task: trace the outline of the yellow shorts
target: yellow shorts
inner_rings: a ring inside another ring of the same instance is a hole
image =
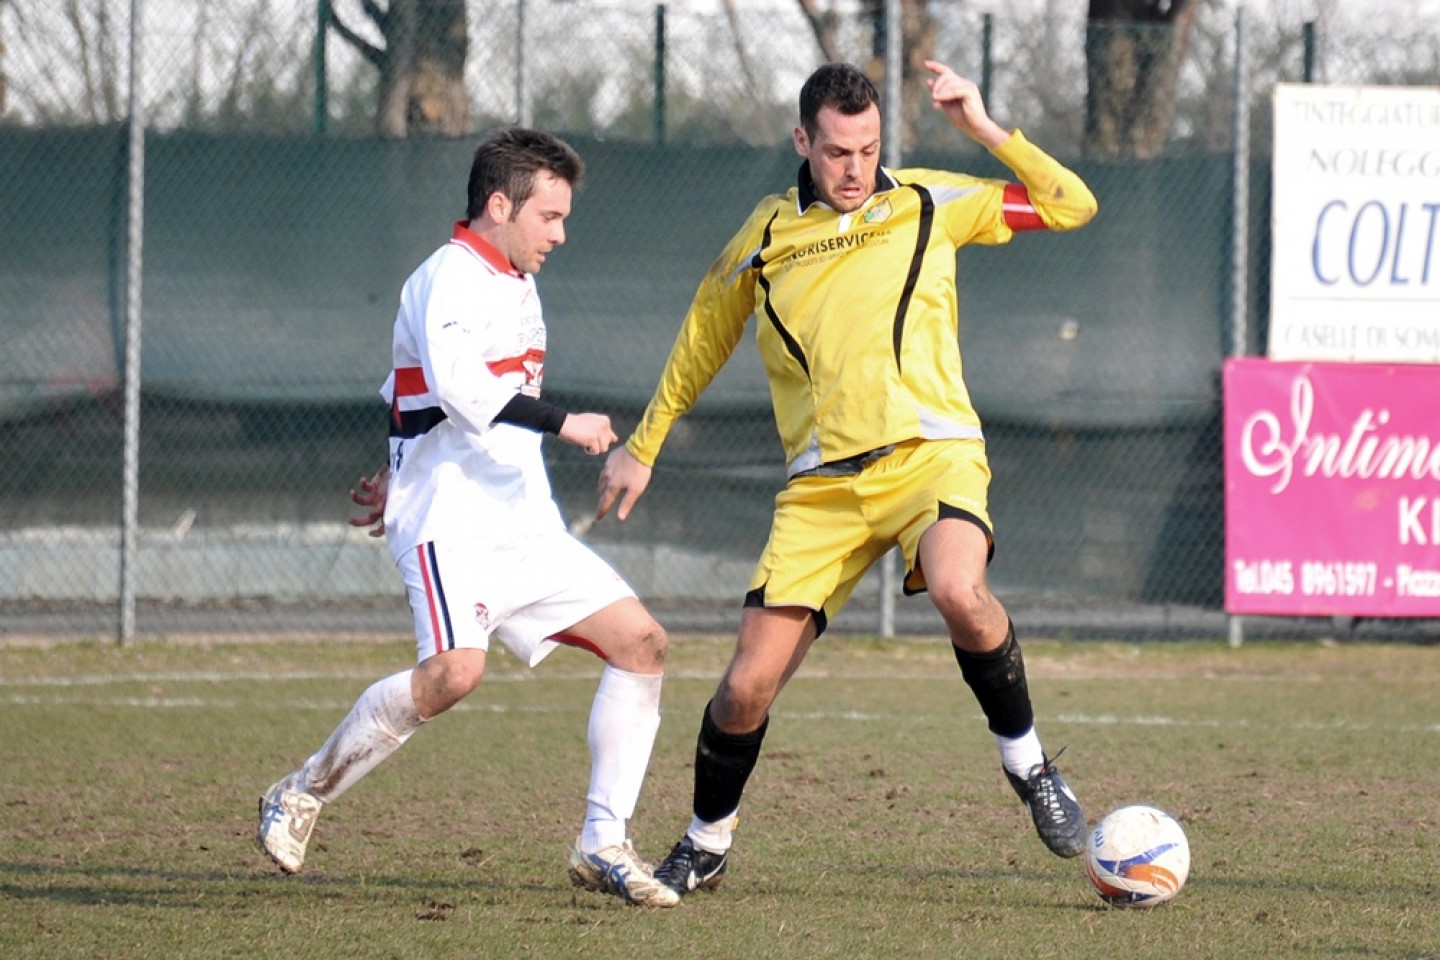
[[[916,441],[898,444],[895,451],[868,464],[857,475],[841,477],[804,476],[793,479],[777,497],[769,539],[751,581],[748,605],[807,607],[817,612],[820,629],[837,614],[867,570],[897,543],[904,551],[906,573],[903,584],[906,595],[926,590],[923,572],[918,569],[918,544],[923,533],[942,516],[963,518],[979,525],[994,546],[987,496],[991,477],[983,440]]]

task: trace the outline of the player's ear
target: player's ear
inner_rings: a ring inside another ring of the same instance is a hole
[[[494,223],[503,223],[509,220],[514,211],[514,207],[509,197],[502,192],[497,190],[488,197],[486,203],[486,213]]]
[[[796,126],[793,131],[793,141],[797,154],[808,159],[809,151],[809,139],[807,134],[803,126]]]

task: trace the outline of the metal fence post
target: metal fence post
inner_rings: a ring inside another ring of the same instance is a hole
[[[1248,69],[1244,25],[1244,6],[1237,8],[1235,26],[1234,133],[1232,253],[1231,357],[1243,357],[1248,353],[1249,239],[1249,188],[1250,184],[1249,129],[1250,124],[1248,90],[1246,81]],[[1244,619],[1237,615],[1228,617],[1228,640],[1230,648],[1238,648],[1244,643]]]
[[[993,73],[993,14],[985,13],[982,18],[982,34],[981,69],[980,89],[982,101],[988,106],[990,102]]]
[[[666,110],[666,7],[664,3],[658,3],[655,8],[655,26],[653,120],[654,142],[658,145],[664,145],[666,138],[665,118]]]
[[[884,163],[891,168],[899,167],[903,160],[902,126],[903,110],[903,40],[901,0],[886,0],[885,9],[885,78],[883,125]],[[879,572],[880,578],[877,632],[884,638],[895,637],[895,617],[897,586],[897,549],[891,549],[880,560]]]
[[[330,15],[330,6],[328,0],[317,0],[316,9],[316,29],[312,52],[314,84],[313,99],[313,132],[317,135],[323,135],[327,132],[328,118],[328,81],[326,69],[326,49]]]
[[[526,56],[526,0],[517,0],[516,9],[516,70],[515,77],[516,123],[520,126],[529,128],[532,124],[532,109],[528,84]]]
[[[142,305],[142,279],[144,219],[144,149],[145,123],[142,93],[142,0],[132,0],[130,13],[128,161],[127,167],[126,324],[124,371],[124,420],[120,578],[119,643],[128,647],[134,640],[138,546],[138,523]]]
[[[1316,25],[1314,21],[1305,21],[1302,27],[1303,49],[1303,82],[1308,84],[1315,82],[1316,38]]]

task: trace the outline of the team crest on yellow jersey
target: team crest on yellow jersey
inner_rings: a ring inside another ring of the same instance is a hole
[[[886,198],[869,209],[862,217],[863,222],[869,224],[883,223],[891,217],[892,210],[889,199]]]

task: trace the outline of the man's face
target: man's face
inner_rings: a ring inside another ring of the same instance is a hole
[[[874,193],[879,165],[881,122],[878,107],[873,104],[860,114],[846,115],[832,107],[822,107],[816,117],[814,138],[810,137],[802,125],[794,130],[796,152],[807,159],[816,192],[820,199],[839,212],[848,213],[857,209]]]
[[[506,200],[503,215],[494,233],[494,245],[520,270],[532,274],[539,271],[550,251],[565,242],[564,221],[571,211],[572,189],[569,183],[544,170],[536,173],[533,193],[518,210]]]

